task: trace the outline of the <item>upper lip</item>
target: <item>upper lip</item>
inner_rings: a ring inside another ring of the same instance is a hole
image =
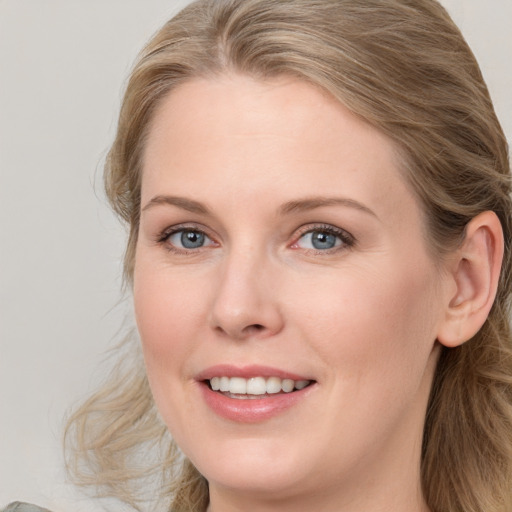
[[[209,380],[214,377],[219,377],[223,376],[228,377],[240,377],[248,379],[254,377],[277,377],[282,379],[301,380],[315,380],[306,376],[273,367],[258,365],[250,365],[238,366],[230,364],[219,364],[207,368],[200,372],[195,378],[199,381]]]

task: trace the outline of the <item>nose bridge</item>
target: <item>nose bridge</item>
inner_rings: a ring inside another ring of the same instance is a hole
[[[264,250],[254,248],[249,242],[232,248],[228,253],[223,262],[213,300],[211,315],[212,328],[234,339],[242,339],[256,335],[260,337],[269,336],[280,331],[282,327],[282,317],[279,308],[278,294],[272,285],[275,272],[273,263]]]

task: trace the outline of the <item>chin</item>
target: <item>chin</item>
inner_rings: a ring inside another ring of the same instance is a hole
[[[206,449],[197,457],[191,458],[192,462],[209,482],[218,486],[247,493],[255,493],[261,495],[277,495],[286,494],[294,488],[299,487],[306,476],[301,473],[305,466],[301,461],[301,450],[283,447],[283,440],[253,439],[244,439],[225,443],[222,447],[218,445],[212,450]]]

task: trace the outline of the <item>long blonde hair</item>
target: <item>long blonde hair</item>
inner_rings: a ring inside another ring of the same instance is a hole
[[[318,85],[397,143],[402,153],[404,175],[422,203],[427,223],[430,247],[438,258],[461,242],[468,221],[483,211],[492,210],[499,216],[505,235],[505,256],[497,297],[485,325],[474,338],[456,349],[443,349],[435,375],[425,424],[422,460],[422,486],[427,503],[434,512],[511,512],[512,504],[512,344],[509,318],[510,310],[512,250],[512,208],[510,196],[510,170],[507,144],[474,56],[445,10],[434,0],[200,0],[188,6],[157,33],[142,52],[132,72],[121,109],[117,135],[108,156],[105,171],[106,191],[114,211],[129,225],[130,232],[125,259],[125,277],[131,282],[139,223],[141,166],[148,125],[162,98],[176,86],[195,77],[213,76],[230,70],[260,78],[288,74]],[[80,484],[97,486],[104,495],[115,496],[139,509],[143,499],[137,491],[143,478],[162,478],[159,492],[168,509],[175,511],[204,511],[208,502],[208,484],[187,459],[182,458],[157,414],[136,346],[131,348],[103,387],[74,413],[68,425],[67,439],[71,447],[68,466]],[[150,468],[144,465],[143,453],[156,453]]]

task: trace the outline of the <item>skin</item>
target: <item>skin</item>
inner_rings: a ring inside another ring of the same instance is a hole
[[[159,411],[180,447],[210,483],[211,512],[250,511],[384,511],[407,512],[428,510],[421,493],[419,470],[421,441],[426,405],[439,349],[436,339],[445,322],[447,309],[456,287],[451,273],[442,271],[430,255],[420,205],[400,175],[398,155],[392,142],[322,91],[289,77],[263,82],[235,74],[211,79],[196,79],[181,86],[164,99],[153,120],[145,151],[142,182],[142,211],[134,274],[135,309],[149,380]],[[219,417],[205,404],[195,376],[215,364],[259,364],[283,369],[316,380],[314,387],[293,407],[266,421],[245,424]],[[347,231],[353,244],[338,239],[333,250],[315,250],[307,233],[329,226]],[[180,234],[163,239],[172,227],[203,231],[207,236],[205,246],[187,250],[180,247]],[[345,202],[282,210],[283,205],[305,198],[343,198]],[[166,195],[200,202],[209,212],[190,211],[182,205],[153,200]]]

